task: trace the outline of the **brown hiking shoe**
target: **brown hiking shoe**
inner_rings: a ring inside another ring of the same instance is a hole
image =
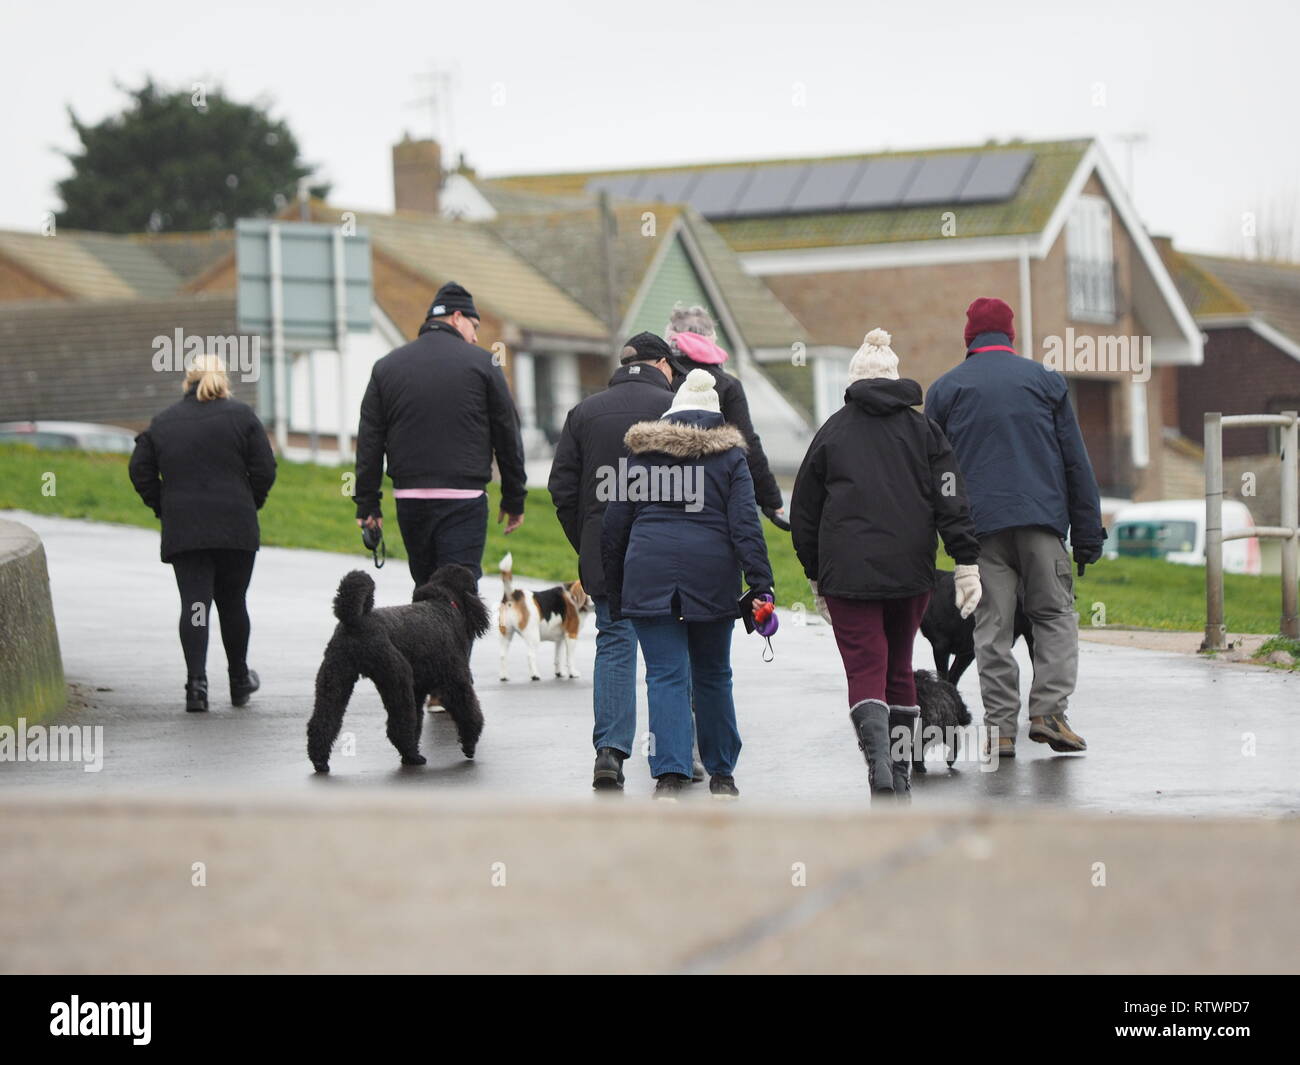
[[[1032,717],[1028,736],[1033,741],[1048,744],[1053,751],[1066,753],[1086,751],[1087,747],[1086,741],[1071,728],[1064,714],[1056,714]]]
[[[1000,736],[997,741],[996,750],[997,759],[1007,758],[1012,759],[1016,756],[1014,737]],[[986,737],[983,752],[986,759],[991,759],[990,744],[990,737]]]

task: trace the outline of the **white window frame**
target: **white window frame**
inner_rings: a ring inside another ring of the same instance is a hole
[[[1116,321],[1115,276],[1112,213],[1109,201],[1104,196],[1080,195],[1070,213],[1066,228],[1067,285],[1069,319],[1076,321],[1110,324]]]

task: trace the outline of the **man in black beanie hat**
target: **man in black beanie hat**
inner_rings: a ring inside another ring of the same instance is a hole
[[[584,399],[569,412],[558,442],[548,484],[559,521],[579,557],[579,575],[584,589],[595,601],[597,624],[596,654],[593,682],[595,768],[593,772],[593,788],[615,790],[624,786],[623,761],[631,754],[635,731],[637,639],[630,620],[612,620],[601,556],[602,520],[607,503],[597,493],[601,470],[617,469],[619,459],[628,455],[623,437],[635,422],[658,419],[672,404],[670,350],[665,340],[646,331],[629,339],[621,352],[621,368],[614,373],[606,390]]]
[[[355,503],[358,525],[382,527],[381,492],[385,455],[412,577],[418,588],[438,566],[456,562],[480,577],[488,514],[486,489],[495,455],[502,486],[499,522],[505,521],[507,536],[523,523],[526,476],[519,417],[504,374],[488,352],[475,346],[480,317],[469,291],[453,281],[440,287],[416,339],[376,361],[362,404],[357,440]]]

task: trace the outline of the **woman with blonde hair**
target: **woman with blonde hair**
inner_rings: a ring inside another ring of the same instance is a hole
[[[251,407],[232,398],[224,364],[217,355],[196,356],[185,376],[182,399],[156,415],[147,430],[138,435],[128,471],[140,499],[161,519],[161,561],[172,564],[181,598],[179,633],[187,668],[186,711],[197,712],[208,710],[206,666],[209,612],[214,601],[220,618],[222,641],[226,652],[232,705],[244,706],[261,684],[256,672],[248,668],[246,656],[251,628],[245,598],[260,540],[257,512],[263,505],[275,479],[276,465],[265,430]]]

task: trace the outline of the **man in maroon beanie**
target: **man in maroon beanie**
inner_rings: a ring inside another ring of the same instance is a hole
[[[1086,743],[1068,724],[1065,712],[1077,678],[1078,624],[1074,606],[1072,565],[1065,543],[1068,534],[1079,573],[1100,558],[1106,534],[1101,521],[1099,491],[1062,375],[1016,353],[1013,309],[1001,299],[981,296],[967,308],[965,361],[932,384],[924,408],[950,439],[967,488],[975,530],[981,546],[979,564],[984,594],[976,613],[975,641],[986,727],[1000,757],[1014,757],[1020,707],[1019,670],[1012,651],[1018,592],[1034,631],[1034,676],[1029,696],[1030,738],[1060,752],[1086,751]]]

